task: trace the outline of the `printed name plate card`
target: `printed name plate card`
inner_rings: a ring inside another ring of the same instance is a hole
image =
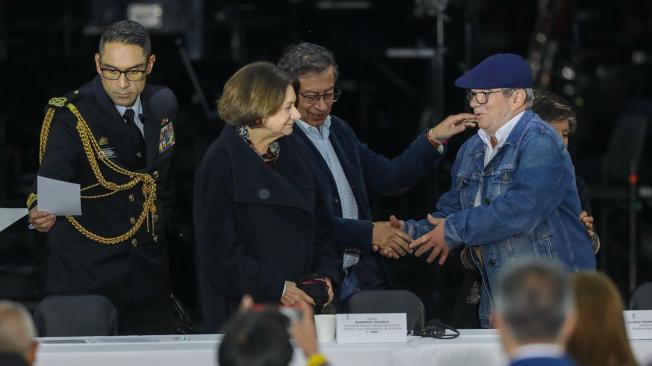
[[[337,329],[336,334],[338,343],[395,343],[407,341],[407,322],[405,313],[377,313],[369,314],[337,314]]]
[[[652,339],[652,310],[638,310],[634,311],[624,311],[625,322],[627,327],[628,337],[631,339]]]

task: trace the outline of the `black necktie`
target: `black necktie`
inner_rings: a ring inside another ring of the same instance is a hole
[[[146,150],[143,135],[134,120],[135,111],[129,108],[124,111],[123,117],[125,120],[128,127],[131,143],[134,149],[138,163],[138,167],[136,168],[141,168],[145,166],[145,154]]]

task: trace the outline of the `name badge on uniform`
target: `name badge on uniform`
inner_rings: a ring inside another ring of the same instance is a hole
[[[100,151],[101,156],[106,158],[111,159],[115,158],[117,155],[114,147],[108,147],[106,148],[102,148]]]
[[[106,157],[104,158],[112,159],[116,157],[115,147],[110,147],[108,146],[109,142],[108,138],[104,136],[101,136],[98,141],[98,145],[100,146],[100,153],[101,157]]]
[[[173,146],[174,146],[175,142],[175,137],[174,133],[173,122],[167,118],[163,118],[161,122],[161,126],[159,144],[159,154],[163,153]]]

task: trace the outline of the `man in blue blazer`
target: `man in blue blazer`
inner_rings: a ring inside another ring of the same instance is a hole
[[[574,330],[576,320],[574,298],[568,275],[564,269],[550,261],[523,259],[511,264],[500,277],[495,291],[494,312],[495,323],[500,333],[503,346],[511,359],[510,366],[572,366],[576,364],[565,353],[565,343]]]
[[[297,106],[302,118],[294,127],[295,131],[290,137],[308,144],[310,153],[307,157],[312,163],[335,223],[334,241],[340,254],[345,275],[341,289],[340,300],[344,301],[357,290],[389,289],[389,282],[380,255],[396,258],[409,252],[408,243],[412,240],[400,230],[392,227],[388,222],[373,222],[368,197],[367,189],[379,194],[389,195],[402,193],[413,185],[440,161],[446,148],[444,144],[447,139],[473,125],[474,115],[466,113],[450,116],[435,127],[420,134],[402,154],[391,160],[374,152],[359,140],[349,125],[343,120],[330,114],[333,105],[341,93],[334,87],[338,76],[338,68],[332,53],[324,47],[309,43],[304,43],[291,47],[282,57],[277,65],[295,80],[294,86],[297,93]]]

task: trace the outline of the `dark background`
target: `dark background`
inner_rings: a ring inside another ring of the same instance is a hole
[[[627,176],[605,181],[600,159],[609,151],[630,141],[611,141],[618,117],[629,112],[652,117],[650,78],[652,66],[652,0],[453,1],[325,1],[303,0],[281,1],[140,1],[162,4],[162,28],[151,30],[153,49],[157,56],[154,72],[148,82],[170,86],[179,98],[180,114],[177,123],[177,159],[178,215],[189,243],[175,248],[175,291],[191,308],[195,306],[191,205],[193,173],[207,146],[218,134],[223,123],[215,116],[215,101],[225,80],[244,63],[263,59],[275,62],[287,45],[301,41],[320,43],[333,51],[340,66],[341,77],[338,84],[345,94],[334,106],[333,113],[345,119],[371,148],[390,157],[399,154],[419,133],[445,115],[462,112],[466,108],[463,91],[453,88],[453,81],[471,66],[495,52],[514,52],[544,66],[536,78],[538,85],[563,95],[577,108],[579,127],[569,147],[578,171],[594,189],[609,182],[609,190],[627,189]],[[103,27],[126,16],[130,1],[31,1],[0,0],[0,207],[23,207],[37,164],[38,136],[47,99],[59,96],[87,82],[96,74],[92,58]],[[652,230],[649,226],[651,192],[650,148],[644,148],[638,167],[640,193],[635,205],[637,216],[635,255],[630,258],[628,200],[593,201],[594,214],[603,247],[598,256],[599,266],[617,282],[627,302],[633,285],[652,280]],[[26,230],[26,218],[0,233],[0,298],[14,298],[30,304],[38,301],[43,238]],[[391,264],[397,286],[413,289],[425,300],[429,317],[448,319],[464,275],[453,258],[442,268],[407,259]],[[435,199],[449,184],[448,172],[457,148],[472,132],[453,138],[446,161],[409,192],[397,197],[372,197],[372,205],[377,219],[386,219],[391,212],[402,218],[421,218],[434,207]],[[396,48],[443,50],[428,58],[399,58],[387,56]],[[188,55],[199,88],[194,87],[182,56]],[[629,276],[633,264],[637,264],[635,283]],[[437,32],[437,19],[443,19],[443,32]]]

